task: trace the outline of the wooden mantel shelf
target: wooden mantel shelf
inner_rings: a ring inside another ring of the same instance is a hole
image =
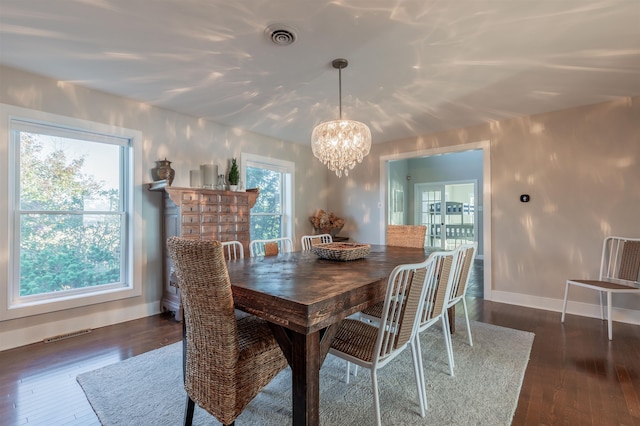
[[[148,190],[153,191],[166,191],[174,203],[179,204],[179,198],[181,193],[192,191],[197,191],[198,193],[207,194],[234,195],[241,193],[246,193],[249,197],[249,204],[250,208],[253,208],[257,200],[259,193],[259,188],[254,188],[248,189],[244,192],[240,192],[225,190],[206,189],[202,188],[178,187],[168,186],[166,180],[160,180],[148,184]]]

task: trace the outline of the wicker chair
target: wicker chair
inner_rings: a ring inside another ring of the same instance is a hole
[[[386,241],[386,245],[393,246],[420,248],[424,248],[427,228],[425,225],[387,225]]]
[[[221,243],[213,240],[195,240],[172,237],[168,239],[169,253],[177,273],[183,306],[186,331],[185,384],[187,399],[185,414],[185,425],[191,424],[196,403],[226,425],[233,424],[249,402],[282,370],[287,366],[286,360],[268,325],[252,315],[236,321],[232,292]]]
[[[330,353],[351,363],[370,369],[374,399],[374,406],[377,426],[381,424],[380,407],[378,391],[377,370],[382,368],[394,359],[410,345],[411,349],[421,416],[425,417],[426,403],[426,392],[419,343],[417,336],[418,327],[427,289],[433,285],[435,263],[432,257],[421,263],[396,266],[389,278],[380,322],[381,326],[375,326],[356,319],[346,319],[341,322],[330,348]]]
[[[291,239],[287,237],[281,237],[283,238],[278,238],[262,240],[252,240],[249,245],[251,257],[262,256],[275,256],[281,253],[287,253],[293,251],[293,244]]]
[[[473,346],[472,338],[469,319],[467,305],[465,300],[471,269],[475,258],[477,243],[460,245],[456,250],[456,266],[453,277],[450,296],[444,309],[449,309],[462,301],[465,318],[469,345]]]
[[[317,244],[331,243],[334,240],[330,234],[319,234],[317,235],[306,235],[301,238],[302,251],[310,251],[312,247]]]
[[[595,280],[583,279],[570,279],[566,281],[565,291],[561,319],[564,324],[569,289],[571,285],[598,291],[600,297],[601,319],[605,320],[604,305],[602,298],[604,292],[607,296],[607,308],[608,338],[612,341],[612,297],[614,293],[621,294],[640,294],[640,238],[606,237],[603,243],[599,279]]]

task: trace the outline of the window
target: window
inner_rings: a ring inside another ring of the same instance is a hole
[[[86,122],[75,120],[76,125],[82,124],[86,127],[74,127],[57,122],[54,116],[47,116],[51,121],[36,120],[29,117],[12,117],[8,118],[9,136],[9,250],[7,298],[9,311],[27,308],[22,314],[14,313],[8,317],[16,317],[93,303],[140,294],[140,285],[134,286],[134,232],[133,219],[136,201],[133,196],[133,137],[122,130],[96,124],[86,126]],[[97,300],[91,297],[112,294]]]
[[[260,188],[260,194],[255,205],[251,210],[251,240],[258,239],[269,239],[283,237],[293,238],[292,220],[293,216],[293,177],[295,168],[292,162],[243,153],[241,158],[242,168],[246,176],[245,180],[247,188]]]

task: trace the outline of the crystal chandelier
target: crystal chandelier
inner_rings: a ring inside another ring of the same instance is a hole
[[[363,158],[369,153],[371,145],[371,134],[369,128],[363,123],[356,121],[342,119],[341,70],[347,67],[348,63],[347,59],[335,59],[332,63],[333,67],[339,71],[339,109],[340,113],[339,120],[324,122],[315,127],[312,133],[312,152],[316,157],[340,178],[343,174],[348,177],[348,171],[358,163],[362,162]]]

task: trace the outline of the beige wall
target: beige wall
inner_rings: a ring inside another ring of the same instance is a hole
[[[335,177],[329,176],[329,185],[336,189],[331,206],[333,210],[344,213],[349,221],[344,233],[359,241],[376,242],[381,240],[380,177],[379,157],[489,140],[491,165],[491,291],[494,300],[552,310],[560,310],[565,280],[570,277],[593,277],[598,275],[602,239],[609,234],[640,238],[640,96],[567,110],[520,118],[388,143],[374,146],[370,155],[338,185]],[[614,319],[640,323],[640,296],[614,298]],[[599,316],[596,293],[576,289],[570,299],[581,302],[570,304],[570,311]],[[531,194],[531,201],[526,204],[519,202],[519,194]]]
[[[173,186],[189,186],[189,170],[198,168],[200,164],[212,162],[225,170],[228,160],[245,152],[292,161],[296,167],[295,237],[297,242],[301,236],[312,231],[307,217],[319,208],[326,208],[326,172],[324,166],[314,159],[309,146],[282,141],[182,115],[127,99],[102,93],[5,67],[0,67],[0,103],[101,123],[111,124],[141,131],[143,142],[142,168],[145,182],[151,181],[150,171],[155,165],[155,161],[166,158],[173,162],[172,167],[177,171]],[[13,320],[0,321],[0,349],[39,340],[45,337],[122,321],[158,312],[161,289],[160,223],[159,214],[161,194],[143,189],[142,221],[144,229],[142,281],[143,285],[142,296],[129,299]],[[7,223],[1,223],[0,231],[0,291],[6,292],[7,278]],[[0,170],[7,170],[6,146],[0,149]],[[7,192],[6,176],[0,179],[0,190]]]
[[[380,242],[383,228],[380,201],[380,157],[490,140],[492,204],[491,231],[491,296],[495,300],[553,310],[559,310],[566,278],[597,275],[601,240],[609,234],[640,237],[640,99],[636,97],[535,116],[520,118],[373,146],[371,154],[346,177],[339,180],[315,159],[306,145],[289,143],[196,119],[136,102],[0,66],[0,103],[139,130],[143,133],[143,171],[148,181],[156,160],[168,157],[176,171],[175,186],[189,186],[189,170],[209,160],[222,166],[229,158],[246,152],[293,161],[296,165],[295,237],[310,232],[308,216],[318,208],[328,209],[346,217],[347,223],[342,233],[357,241]],[[143,190],[143,292],[141,297],[14,320],[0,322],[0,349],[56,334],[118,322],[158,312],[161,285],[159,219],[160,195]],[[614,318],[640,324],[638,295],[615,301]],[[595,295],[575,290],[570,310],[594,316],[597,312]],[[7,241],[0,241],[0,292],[6,289]],[[531,194],[531,203],[521,204],[518,198],[521,193]],[[6,170],[6,147],[0,147],[5,158],[0,158],[0,170]],[[7,223],[0,225],[0,236],[7,236]],[[6,179],[0,179],[0,190],[7,191]]]

